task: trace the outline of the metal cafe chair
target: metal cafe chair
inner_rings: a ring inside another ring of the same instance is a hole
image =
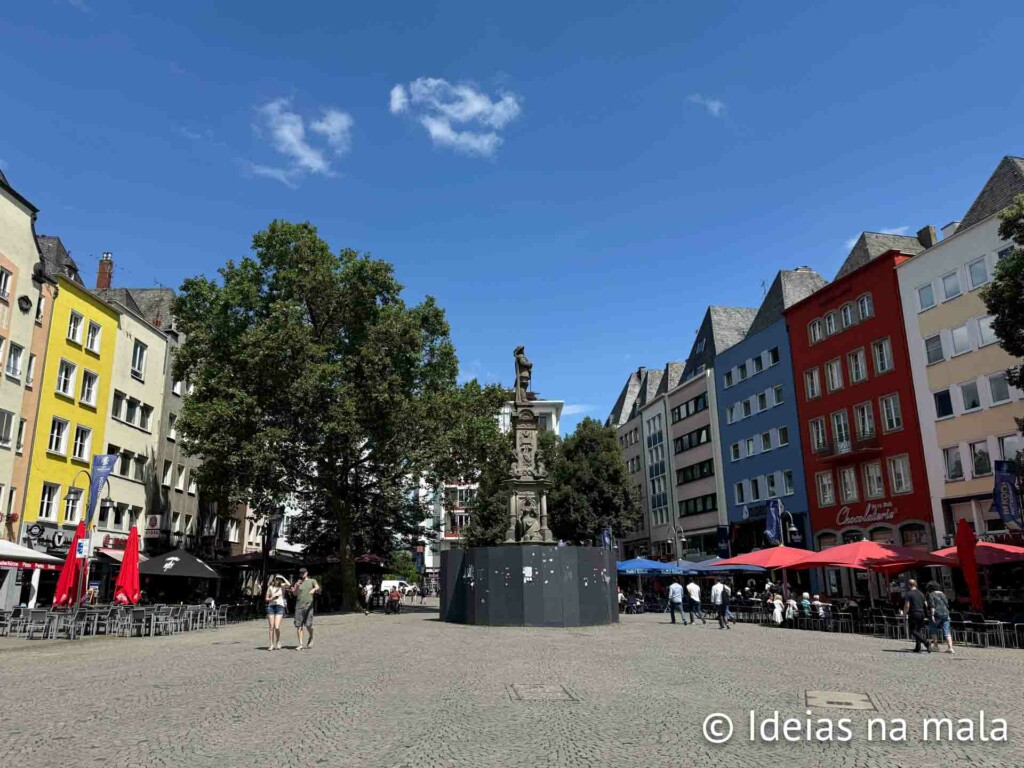
[[[854,618],[851,613],[843,612],[836,612],[833,616],[833,625],[836,631],[842,633],[842,632],[853,633],[855,625]]]
[[[149,617],[145,608],[131,608],[129,618],[125,627],[127,637],[132,637],[136,629],[138,629],[140,638],[145,635],[149,621]]]
[[[20,625],[20,633],[31,640],[37,631],[42,633],[45,640],[51,625],[51,616],[46,609],[29,609],[23,621]]]

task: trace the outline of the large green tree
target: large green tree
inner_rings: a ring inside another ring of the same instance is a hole
[[[175,304],[175,318],[186,339],[175,358],[175,377],[193,383],[178,423],[187,450],[204,458],[199,480],[207,492],[230,503],[250,503],[263,515],[290,498],[304,512],[296,531],[316,551],[333,547],[340,559],[343,607],[354,608],[356,596],[354,557],[362,550],[386,555],[404,539],[415,538],[427,511],[428,494],[445,474],[478,461],[473,443],[465,438],[465,420],[500,403],[499,389],[456,385],[457,361],[444,313],[430,296],[415,306],[405,305],[392,265],[348,249],[334,254],[312,225],[276,221],[253,238],[254,256],[226,263],[216,281],[201,277],[185,280]]]

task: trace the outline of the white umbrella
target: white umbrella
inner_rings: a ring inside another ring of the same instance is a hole
[[[60,559],[6,540],[0,540],[0,561],[12,564],[21,563],[36,563],[56,565],[60,565],[64,562]]]

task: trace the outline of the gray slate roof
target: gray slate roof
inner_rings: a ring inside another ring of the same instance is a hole
[[[1018,194],[1024,193],[1024,158],[1005,156],[1001,161],[961,221],[958,231],[965,229],[999,212],[1010,205]]]
[[[708,310],[711,318],[713,337],[714,355],[719,354],[742,340],[745,336],[758,311],[750,308],[710,306]]]
[[[637,402],[637,408],[644,407],[658,396],[664,375],[664,370],[660,369],[646,369],[644,377]]]
[[[629,421],[633,407],[640,390],[644,368],[640,368],[631,372],[627,381],[619,395],[605,424],[618,428]]]
[[[105,301],[110,302],[116,302],[145,319],[147,319],[131,293],[128,289],[122,288],[112,288],[108,289],[97,289],[92,292]]]
[[[58,236],[38,235],[37,241],[42,258],[45,272],[50,277],[61,275],[83,286],[85,286],[80,276],[78,267]]]
[[[156,288],[127,288],[140,310],[140,314],[153,325],[164,330],[173,330],[175,325],[172,310],[172,304],[175,297],[174,291],[169,288],[160,287]]]
[[[863,266],[879,256],[891,250],[898,250],[911,255],[916,255],[924,250],[924,246],[920,243],[916,237],[892,234],[868,232],[863,232],[856,242],[833,280],[837,280]]]
[[[782,318],[784,310],[815,292],[828,284],[827,280],[814,270],[808,267],[801,267],[794,270],[780,270],[768,291],[746,335],[751,336],[771,325]]]

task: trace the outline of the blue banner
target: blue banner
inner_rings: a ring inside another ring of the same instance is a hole
[[[717,556],[725,560],[730,557],[729,527],[727,526],[717,526]]]
[[[994,468],[995,484],[993,494],[994,505],[1007,530],[1024,530],[1020,498],[1016,486],[1016,461],[994,461]]]
[[[94,455],[92,463],[90,491],[86,519],[86,530],[91,526],[96,507],[100,494],[119,458],[115,453],[111,455]]]
[[[765,536],[769,543],[773,545],[781,544],[782,538],[781,505],[780,499],[770,499],[767,503],[767,507]]]

